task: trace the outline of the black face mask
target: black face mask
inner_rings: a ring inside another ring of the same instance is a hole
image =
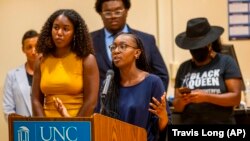
[[[198,62],[202,62],[206,60],[209,54],[209,48],[208,47],[204,47],[202,48],[191,50],[190,51],[190,52],[194,59]]]

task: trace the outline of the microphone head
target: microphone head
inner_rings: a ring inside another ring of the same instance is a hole
[[[112,78],[114,75],[114,71],[111,69],[109,69],[106,74],[106,77],[110,75]]]

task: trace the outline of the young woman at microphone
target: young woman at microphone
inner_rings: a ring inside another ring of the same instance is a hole
[[[166,95],[163,84],[161,80],[157,75],[151,74],[147,63],[143,45],[141,41],[135,34],[129,33],[121,33],[116,36],[112,45],[110,45],[110,49],[112,53],[114,76],[112,80],[104,102],[104,111],[102,114],[115,118],[143,128],[147,130],[148,136],[148,141],[165,140],[166,130],[167,125],[169,121],[168,112],[168,108],[166,102]],[[55,100],[55,104],[58,109],[63,115],[68,116],[67,111],[63,106],[60,100]]]

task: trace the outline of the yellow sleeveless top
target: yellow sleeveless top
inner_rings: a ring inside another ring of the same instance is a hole
[[[67,109],[69,113],[72,117],[75,117],[83,103],[83,78],[82,59],[78,58],[75,54],[71,52],[70,54],[63,58],[57,58],[51,55],[44,59],[44,60],[41,64],[41,81],[40,85],[42,93],[43,93],[45,98],[44,103],[44,111],[46,116],[49,117],[61,117],[61,116],[57,111],[54,106],[53,97],[57,97],[60,98]]]

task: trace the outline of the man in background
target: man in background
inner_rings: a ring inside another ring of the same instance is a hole
[[[107,70],[112,68],[111,52],[109,48],[113,41],[114,35],[120,32],[130,32],[136,34],[142,41],[143,45],[145,48],[145,52],[149,66],[150,64],[151,73],[155,74],[159,76],[163,82],[166,92],[167,90],[169,81],[168,72],[166,66],[162,57],[156,45],[155,39],[153,35],[148,34],[131,28],[129,26],[126,22],[127,15],[131,5],[130,0],[96,0],[95,7],[96,12],[101,16],[104,26],[103,28],[98,30],[91,33],[92,37],[98,65],[100,74],[100,83],[102,84],[103,80],[105,79]]]

